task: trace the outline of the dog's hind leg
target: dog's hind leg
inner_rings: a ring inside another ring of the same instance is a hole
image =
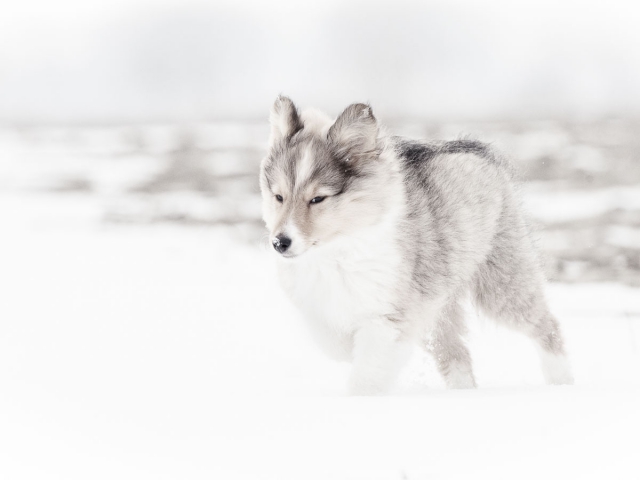
[[[460,389],[465,388],[475,388],[476,385],[472,370],[472,364],[469,351],[463,340],[463,334],[467,331],[464,322],[464,313],[456,298],[443,308],[425,345],[427,351],[433,354],[439,371],[443,377],[448,388]]]
[[[550,313],[544,293],[544,280],[528,237],[524,235],[518,242],[509,243],[509,237],[503,240],[488,258],[485,264],[481,266],[476,277],[475,294],[475,302],[488,316],[500,323],[523,333],[535,342],[541,359],[543,374],[548,384],[572,384],[573,379],[568,361],[566,357],[563,339],[556,318]]]

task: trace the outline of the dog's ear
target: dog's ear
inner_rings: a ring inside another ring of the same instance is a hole
[[[332,149],[337,157],[346,161],[356,160],[376,153],[378,130],[377,122],[369,105],[359,103],[348,106],[338,117],[328,131],[327,138]]]
[[[275,101],[272,107],[270,115],[271,133],[269,141],[270,146],[284,138],[290,137],[303,128],[303,124],[301,120],[297,109],[292,100],[285,96],[279,95]]]

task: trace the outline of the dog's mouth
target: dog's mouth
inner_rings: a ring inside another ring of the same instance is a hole
[[[316,246],[318,242],[314,240],[305,250],[298,252],[293,252],[287,251],[280,254],[280,257],[287,259],[294,259],[302,256],[309,252],[309,250],[313,250],[315,246]]]
[[[314,250],[318,245],[319,241],[315,240],[305,245],[298,243],[297,247],[304,248],[301,252],[294,249],[294,251],[288,249],[284,252],[280,252],[276,249],[278,257],[290,260],[300,257],[306,254],[310,250]]]

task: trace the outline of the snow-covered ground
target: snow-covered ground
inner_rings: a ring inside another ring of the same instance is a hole
[[[575,386],[545,387],[532,345],[516,334],[496,327],[469,308],[470,342],[479,388],[473,391],[446,391],[430,358],[415,351],[391,397],[351,398],[344,396],[348,365],[325,358],[314,346],[294,310],[283,297],[273,274],[272,253],[262,243],[253,220],[260,208],[254,190],[233,186],[244,170],[227,161],[217,177],[226,179],[198,190],[190,176],[146,148],[130,153],[139,140],[109,141],[114,131],[99,130],[92,133],[101,147],[91,155],[72,147],[88,143],[66,131],[49,130],[25,146],[9,133],[0,131],[0,292],[0,479],[319,479],[578,478],[640,479],[640,290],[617,282],[549,283],[548,293],[553,309],[562,322],[576,379]],[[526,190],[528,205],[554,222],[567,221],[557,210],[566,203],[579,218],[586,209],[599,208],[591,196],[569,189],[547,197],[536,183]],[[601,186],[598,194],[615,209],[635,209],[638,189],[632,185],[623,188]],[[222,137],[237,161],[254,162],[239,149],[260,137],[249,129],[243,138],[231,129]],[[618,225],[610,240],[634,249],[635,224]],[[237,209],[237,221],[212,221],[222,200]],[[157,194],[158,176],[168,170],[180,181]],[[64,138],[61,149],[53,149],[50,138]],[[159,126],[156,138],[167,140]]]

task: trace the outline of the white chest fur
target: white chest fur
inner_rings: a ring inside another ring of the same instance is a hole
[[[292,300],[304,314],[313,320],[322,322],[338,335],[343,336],[352,334],[363,322],[386,316],[393,316],[401,283],[402,257],[396,241],[395,226],[378,225],[359,235],[339,242],[329,247],[307,252],[299,258],[291,260],[283,259],[279,263],[279,272],[282,285]]]

